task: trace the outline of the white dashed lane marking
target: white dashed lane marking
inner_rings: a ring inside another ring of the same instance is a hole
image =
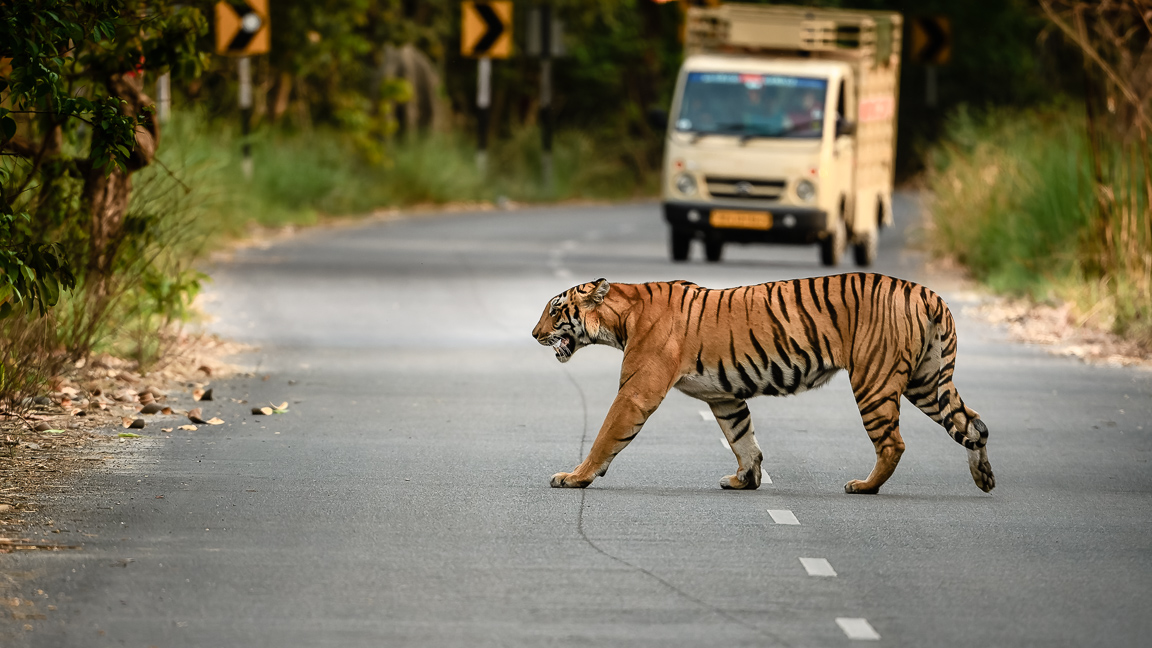
[[[854,640],[879,640],[881,637],[865,618],[836,618],[836,622],[840,627],[848,638]]]
[[[704,410],[699,410],[699,414],[702,420],[706,422],[712,420],[712,416],[711,412]]]
[[[773,483],[769,475],[762,469],[761,476],[761,484],[771,484]]]
[[[809,558],[801,557],[799,559],[809,576],[833,577],[838,576],[827,560],[822,558]]]
[[[776,510],[768,509],[768,513],[776,524],[787,525],[799,525],[800,523],[791,510]]]

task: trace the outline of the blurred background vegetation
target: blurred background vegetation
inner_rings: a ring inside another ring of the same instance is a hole
[[[144,334],[185,318],[202,279],[195,263],[226,237],[244,236],[252,225],[310,224],[325,216],[428,203],[653,197],[657,193],[662,136],[645,118],[650,108],[668,106],[682,52],[681,27],[687,3],[640,0],[555,0],[549,3],[564,25],[566,55],[554,61],[555,183],[546,188],[540,174],[539,60],[522,55],[529,3],[515,2],[512,58],[494,61],[488,173],[476,169],[476,62],[460,55],[460,3],[456,0],[273,0],[270,4],[271,52],[251,58],[254,93],[250,135],[241,136],[236,59],[214,55],[213,2],[156,0],[27,0],[0,5],[0,397],[10,400],[67,363],[104,350],[135,357],[143,369],[160,357],[163,336]],[[927,68],[904,57],[899,110],[898,181],[926,188],[931,201],[933,251],[956,259],[997,290],[1044,300],[1072,299],[1103,324],[1152,346],[1152,247],[1148,143],[1152,7],[1144,0],[829,0],[788,3],[894,10],[913,16],[947,16],[951,25],[951,60],[937,69],[937,102],[925,102]],[[172,112],[163,122],[151,111],[161,73],[171,78]],[[241,143],[251,145],[254,171],[250,180],[241,172]],[[14,377],[37,362],[45,365],[31,377]]]

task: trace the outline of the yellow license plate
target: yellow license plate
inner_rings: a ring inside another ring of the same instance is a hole
[[[773,223],[772,214],[767,212],[760,212],[737,210],[712,210],[710,217],[710,223],[712,227],[721,228],[731,228],[765,230],[771,229]]]

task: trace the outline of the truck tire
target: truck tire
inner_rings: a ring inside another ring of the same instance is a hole
[[[714,263],[718,262],[721,260],[724,243],[723,239],[710,237],[705,239],[705,252],[707,261]]]
[[[871,230],[862,237],[858,237],[857,242],[853,245],[854,256],[856,264],[861,267],[870,267],[875,262],[878,252],[878,245],[879,229],[882,222],[883,210],[883,203],[878,200],[875,221]]]
[[[690,249],[690,244],[693,238],[691,230],[676,228],[672,228],[670,235],[670,247],[671,259],[676,262],[682,262],[688,260]]]
[[[847,243],[847,235],[846,228],[843,218],[839,218],[832,234],[820,240],[820,251],[821,261],[824,266],[833,267],[839,265]]]
[[[864,238],[853,245],[854,256],[856,264],[861,267],[868,267],[872,266],[876,259],[878,251],[878,232],[874,229],[862,237]]]

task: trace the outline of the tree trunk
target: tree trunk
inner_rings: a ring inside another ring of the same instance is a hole
[[[87,261],[87,273],[91,288],[100,294],[107,290],[107,279],[111,276],[118,249],[123,240],[123,223],[131,198],[131,174],[152,162],[157,149],[159,138],[159,122],[153,118],[147,125],[136,126],[135,144],[124,171],[114,166],[109,172],[90,163],[87,166],[82,197],[84,207],[89,215],[89,253]],[[108,83],[109,90],[127,103],[121,108],[127,116],[139,116],[145,107],[154,104],[153,100],[143,93],[143,74],[115,75]]]

